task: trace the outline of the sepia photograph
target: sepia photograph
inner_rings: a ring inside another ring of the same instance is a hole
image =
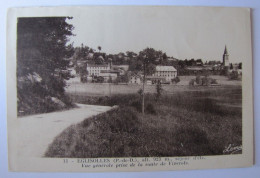
[[[33,169],[33,160],[60,160],[64,163],[74,164],[74,159],[83,167],[89,167],[81,163],[101,163],[91,167],[93,172],[95,167],[109,169],[110,165],[115,170],[131,166],[130,162],[150,162],[144,165],[150,168],[157,167],[160,160],[167,161],[167,170],[174,170],[178,166],[188,166],[180,169],[217,167],[225,167],[221,164],[213,165],[214,161],[204,162],[209,165],[198,167],[188,160],[220,159],[224,161],[232,158],[245,161],[228,165],[249,166],[253,164],[253,148],[252,60],[251,37],[250,10],[245,8],[176,7],[136,6],[129,7],[123,6],[86,7],[30,8],[9,10],[10,26],[10,43],[7,50],[10,60],[9,64],[12,82],[8,87],[8,113],[9,165],[12,170],[48,170],[43,168]],[[31,159],[30,165],[21,165],[27,161],[16,160]],[[123,159],[130,161],[125,167]],[[173,157],[180,162],[171,162]],[[111,163],[113,157],[113,163],[119,162],[123,165]],[[163,166],[162,162],[158,169]]]

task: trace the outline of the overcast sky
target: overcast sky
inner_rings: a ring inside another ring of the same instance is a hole
[[[73,19],[68,21],[75,26],[74,32],[75,36],[71,38],[75,46],[80,46],[81,43],[97,50],[97,46],[101,46],[103,52],[110,54],[115,54],[120,52],[133,51],[137,53],[147,47],[151,47],[157,50],[161,50],[169,56],[175,57],[179,59],[201,58],[205,61],[212,60],[222,60],[225,45],[226,45],[230,56],[230,62],[234,63],[246,60],[250,57],[250,25],[249,14],[246,9],[228,8],[194,8],[162,7],[158,8],[152,7],[117,7],[90,7],[86,9],[80,8],[72,13]]]

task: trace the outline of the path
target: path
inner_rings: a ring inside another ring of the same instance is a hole
[[[110,110],[113,107],[105,106],[85,105],[81,104],[77,104],[79,108],[75,108],[70,110],[54,112],[50,113],[40,114],[28,116],[18,118],[17,133],[19,138],[16,142],[18,151],[16,156],[27,157],[42,157],[47,149],[49,144],[52,143],[53,139],[65,129],[71,125],[76,124],[91,116]]]

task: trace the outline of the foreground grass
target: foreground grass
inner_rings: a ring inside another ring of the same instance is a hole
[[[242,129],[241,92],[241,88],[233,88],[224,92],[217,91],[190,92],[184,92],[173,95],[165,95],[155,102],[155,97],[151,94],[146,96],[146,114],[143,116],[140,112],[140,96],[136,95],[119,95],[111,97],[81,97],[81,103],[112,105],[119,104],[119,108],[110,111],[88,119],[77,125],[73,125],[57,136],[46,152],[45,156],[50,157],[131,157],[158,156],[182,156],[205,155],[219,155],[223,154],[223,150],[230,144],[237,146],[242,145]]]

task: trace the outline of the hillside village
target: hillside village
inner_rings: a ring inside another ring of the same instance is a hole
[[[133,52],[120,53],[115,55],[108,54],[100,52],[102,48],[98,46],[99,52],[82,45],[82,46],[75,49],[75,53],[71,59],[72,66],[71,71],[73,71],[74,79],[71,81],[86,83],[104,83],[141,84],[144,76],[144,67],[143,63],[144,57]],[[222,75],[227,76],[231,79],[241,79],[242,73],[242,63],[231,63],[229,59],[229,54],[226,46],[225,46],[222,60],[214,61],[207,61],[203,63],[202,59],[179,60],[173,57],[169,57],[163,52],[154,50],[153,48],[148,48],[139,53],[146,51],[150,56],[148,57],[153,58],[146,64],[150,71],[146,74],[145,83],[149,85],[158,83],[165,84],[171,84],[178,83],[180,79],[178,76],[193,75]]]

